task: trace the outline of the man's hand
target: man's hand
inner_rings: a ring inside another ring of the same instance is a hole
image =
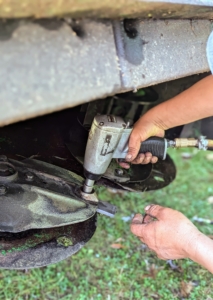
[[[129,146],[129,150],[127,155],[126,158],[126,162],[121,162],[119,163],[121,167],[125,168],[129,168],[129,161],[133,164],[141,164],[156,163],[158,160],[158,158],[152,155],[150,152],[143,154],[142,153],[138,155],[141,143],[150,137],[156,136],[161,137],[165,136],[164,135],[164,130],[159,126],[150,121],[147,121],[147,118],[145,114],[143,118],[142,116],[135,124],[131,133],[128,146]]]
[[[134,126],[129,142],[129,151],[126,158],[127,163],[120,163],[121,166],[125,168],[130,168],[128,163],[141,164],[153,163],[157,162],[157,157],[152,157],[151,153],[141,154],[137,156],[140,147],[140,143],[153,136],[164,137],[164,130],[181,125],[190,123],[200,119],[212,116],[213,106],[213,76],[209,75],[185,91],[175,97],[152,108],[143,116],[139,120]]]
[[[199,239],[202,234],[183,214],[175,210],[168,208],[162,207],[158,205],[151,205],[147,207],[146,206],[145,211],[147,215],[144,221],[144,224],[142,224],[143,216],[140,214],[136,214],[132,221],[131,228],[132,233],[139,237],[142,242],[146,244],[152,250],[157,254],[158,258],[166,260],[169,259],[191,258],[196,250],[196,243]]]

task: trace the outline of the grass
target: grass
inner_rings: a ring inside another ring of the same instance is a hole
[[[94,236],[82,250],[67,260],[44,268],[32,270],[28,272],[3,270],[0,271],[0,299],[19,299],[57,299],[96,300],[100,299],[109,300],[125,299],[130,300],[142,299],[146,300],[153,299],[213,299],[213,287],[212,274],[190,260],[172,261],[178,268],[174,271],[167,262],[160,260],[151,252],[134,236],[130,233],[129,222],[122,221],[122,217],[129,216],[137,212],[143,212],[146,204],[156,203],[179,210],[191,219],[195,215],[207,219],[213,219],[213,206],[207,200],[209,196],[213,196],[213,162],[206,158],[207,152],[193,152],[193,158],[186,160],[182,159],[181,151],[171,150],[170,152],[177,165],[178,172],[176,180],[168,187],[158,191],[140,194],[134,193],[113,193],[107,190],[101,189],[98,194],[102,200],[108,200],[119,207],[119,211],[114,219],[99,215],[97,231]],[[201,231],[208,235],[213,234],[213,225],[195,223]],[[118,244],[119,249],[111,248],[112,244]]]

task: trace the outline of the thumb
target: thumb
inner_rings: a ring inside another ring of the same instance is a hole
[[[130,226],[131,232],[135,235],[140,237],[141,235],[142,237],[142,227],[141,229],[142,225],[143,217],[141,214],[136,214],[132,220],[132,222]]]
[[[142,214],[137,214],[133,217],[132,222],[132,224],[142,224],[143,218]]]
[[[132,233],[137,236],[139,237],[143,237],[144,231],[145,228],[147,224],[137,223],[132,222],[130,228]]]
[[[145,207],[145,212],[151,216],[157,218],[158,220],[163,219],[163,211],[167,209],[166,208],[159,205],[151,204],[152,205],[147,205],[149,206]]]
[[[128,145],[128,152],[126,157],[126,161],[130,162],[132,161],[137,157],[140,147],[141,144],[140,135],[134,133],[134,131],[133,131],[130,136],[129,142]]]

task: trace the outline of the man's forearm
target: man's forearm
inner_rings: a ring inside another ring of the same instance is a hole
[[[150,110],[142,119],[146,118],[148,120],[154,120],[157,126],[165,130],[173,127],[189,123],[203,118],[208,117],[213,115],[213,76],[211,75],[205,78],[194,85],[190,88],[173,98],[168,101],[164,102]]]
[[[189,250],[188,257],[192,260],[203,266],[203,267],[207,269],[212,273],[213,273],[213,240],[212,240],[203,234],[201,233],[198,238],[194,241],[194,246],[193,243]]]

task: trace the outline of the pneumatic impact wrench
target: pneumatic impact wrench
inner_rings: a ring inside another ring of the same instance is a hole
[[[125,159],[128,152],[128,143],[132,128],[128,128],[128,124],[126,124],[122,118],[111,115],[97,115],[94,119],[89,133],[84,160],[84,174],[86,179],[83,188],[83,192],[89,194],[93,192],[94,183],[105,173],[110,163],[113,158],[121,159]],[[167,140],[166,138],[152,137],[142,143],[139,152],[140,153],[152,152],[152,155],[164,160],[166,157],[167,148],[196,147],[199,149],[206,150],[209,148],[213,148],[213,140],[208,140],[201,136],[199,139],[183,138],[178,138],[174,140]]]

